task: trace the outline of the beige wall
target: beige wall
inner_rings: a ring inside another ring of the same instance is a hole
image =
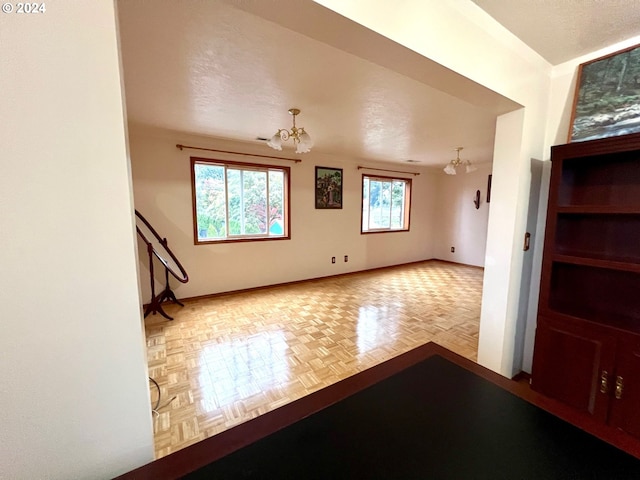
[[[475,172],[454,175],[438,174],[436,221],[433,228],[437,231],[437,240],[435,248],[435,258],[475,266],[484,266],[490,203],[486,203],[487,193],[487,179],[492,170],[491,164],[478,164]],[[474,200],[477,189],[481,192],[479,209],[475,208]],[[452,246],[456,248],[454,254],[450,250]]]
[[[411,165],[399,166],[400,170],[421,172],[419,176],[403,175],[413,181],[410,231],[370,235],[360,235],[362,170],[357,169],[358,163],[352,159],[312,153],[302,155],[299,163],[190,150],[177,150],[176,143],[233,151],[295,156],[292,151],[275,152],[265,146],[218,140],[153,129],[136,127],[130,129],[130,140],[135,206],[150,222],[160,235],[168,239],[169,245],[189,274],[190,280],[186,285],[173,280],[171,284],[177,296],[183,298],[326,276],[433,258],[437,235],[434,218],[436,205],[436,179],[441,173]],[[195,156],[291,166],[291,240],[194,245],[190,167],[190,156]],[[314,174],[316,165],[343,169],[343,210],[315,210],[314,205]],[[144,302],[150,299],[147,256],[141,255],[141,282]],[[360,162],[365,165],[391,168],[388,164],[382,165],[371,162]],[[333,256],[338,257],[335,265],[330,262]],[[349,255],[348,264],[343,261],[344,255]]]
[[[1,403],[0,414],[0,477],[10,479],[108,479],[153,459],[153,442],[148,381],[139,303],[132,210],[114,7],[111,1],[47,3],[47,12],[39,15],[1,14],[0,35],[2,50],[0,113],[2,117],[0,166],[0,317],[3,329],[0,338]]]

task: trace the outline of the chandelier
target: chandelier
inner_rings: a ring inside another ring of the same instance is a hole
[[[456,158],[450,161],[444,168],[445,173],[449,175],[457,175],[457,168],[464,165],[466,173],[470,173],[477,170],[477,168],[471,164],[470,160],[460,160],[460,152],[464,147],[458,147],[454,149],[457,153]]]
[[[290,130],[284,129],[279,129],[267,143],[267,145],[276,150],[282,150],[282,142],[291,139],[296,147],[296,153],[306,153],[310,151],[313,146],[313,142],[308,134],[303,127],[296,127],[296,116],[300,114],[300,110],[296,108],[291,108],[287,111],[293,116],[293,125]]]

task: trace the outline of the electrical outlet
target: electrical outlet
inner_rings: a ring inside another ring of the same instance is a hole
[[[336,257],[332,257],[331,259],[331,263],[334,264],[336,263]]]
[[[451,249],[451,253],[455,253],[455,247],[452,246]]]
[[[348,255],[344,255],[344,262],[348,262]]]

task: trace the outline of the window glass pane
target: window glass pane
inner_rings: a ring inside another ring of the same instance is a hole
[[[370,215],[369,228],[373,229],[388,228],[390,227],[390,207],[391,205],[390,182],[377,180],[372,180],[370,183],[370,207],[371,211]]]
[[[369,228],[374,229],[379,227],[379,222],[381,207],[381,197],[382,185],[380,181],[370,180],[369,203]]]
[[[284,219],[284,172],[278,171],[270,170],[268,176],[269,202],[269,235],[279,236],[284,234],[285,230]]]
[[[380,217],[379,224],[381,228],[390,228],[391,204],[391,182],[386,181],[382,183],[382,190],[380,198]]]
[[[244,228],[242,230],[245,235],[257,234],[263,234],[267,233],[267,186],[266,182],[267,176],[266,172],[260,171],[242,170],[242,204]]]
[[[242,197],[242,170],[234,169],[229,168],[227,171],[228,208],[229,235],[240,235],[244,232],[242,230],[243,220]]]
[[[214,239],[224,238],[226,234],[225,185],[224,172],[224,167],[216,165],[194,164],[195,182],[196,211],[197,233],[199,240]]]
[[[391,219],[391,228],[402,228],[404,221],[404,206],[405,184],[404,182],[397,181],[393,181],[392,186],[391,198],[392,202]]]

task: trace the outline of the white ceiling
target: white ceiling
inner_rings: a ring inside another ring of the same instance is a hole
[[[553,65],[559,64],[624,40],[640,35],[640,0],[471,0],[485,11]]]
[[[153,2],[153,8],[148,0],[120,0],[118,4],[127,111],[130,123],[260,144],[256,137],[270,137],[278,129],[292,126],[288,108],[301,108],[296,125],[305,127],[315,142],[314,152],[393,162],[418,161],[427,166],[444,166],[457,146],[465,147],[461,157],[478,163],[491,161],[496,115],[518,108],[517,104],[322,7],[311,0],[242,0],[182,0],[178,2]],[[522,5],[540,15],[544,10],[567,14],[552,1],[473,0],[497,18],[502,4],[506,13],[503,20],[517,35],[519,18],[513,7]],[[552,51],[573,58],[576,46],[562,35]],[[541,55],[550,58],[544,40],[539,45]],[[532,21],[533,12],[519,12]],[[607,40],[605,44],[589,47],[590,51],[613,42]],[[276,153],[264,144],[265,154]],[[285,147],[284,155],[296,155]]]

